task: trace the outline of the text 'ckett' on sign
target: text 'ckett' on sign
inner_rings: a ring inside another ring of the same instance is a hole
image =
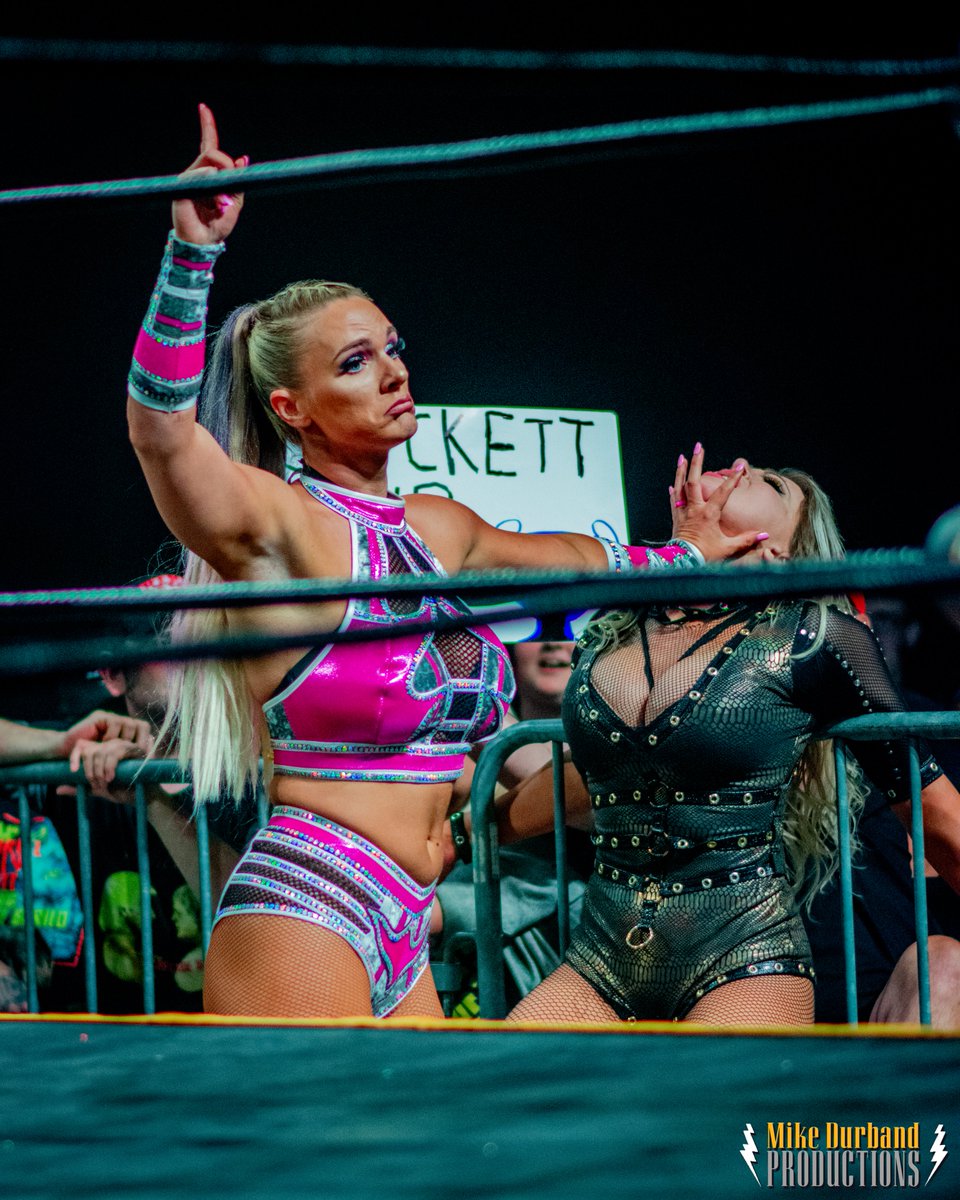
[[[567,531],[598,535],[624,542],[629,541],[617,414],[613,412],[549,408],[417,406],[418,431],[410,441],[392,451],[389,466],[390,489],[399,494],[426,492],[448,496],[467,505],[492,524],[522,532]]]
[[[629,542],[618,421],[615,412],[549,408],[417,406],[418,430],[411,440],[391,452],[388,475],[391,489],[398,494],[425,492],[447,496],[467,505],[491,524],[518,532],[569,531]],[[557,627],[548,634],[536,618],[523,617],[494,626],[504,642],[559,636]],[[562,636],[575,638],[590,616],[589,612],[568,614]]]

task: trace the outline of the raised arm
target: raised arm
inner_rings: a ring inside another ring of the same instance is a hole
[[[275,476],[232,462],[212,436],[196,422],[196,406],[204,365],[207,300],[215,265],[236,223],[243,200],[239,193],[178,199],[173,203],[173,226],[166,247],[157,284],[136,343],[130,374],[127,413],[131,441],[161,516],[176,537],[227,576],[238,574],[249,555],[278,534],[277,505],[282,505],[286,490]],[[201,139],[199,155],[181,176],[187,180],[247,165],[247,157],[233,159],[220,149],[213,114],[204,104],[200,106]]]
[[[728,476],[707,500],[698,487],[705,453],[699,443],[689,462],[682,455],[671,494],[684,492],[687,502],[675,511],[672,543],[658,550],[644,547],[622,547],[588,535],[572,533],[525,534],[499,529],[487,523],[470,509],[454,501],[427,495],[406,497],[411,518],[444,562],[456,569],[524,568],[533,570],[556,568],[596,571],[636,567],[694,566],[735,557],[762,543],[768,535],[760,529],[728,536],[719,526],[725,504],[740,482],[740,474]]]

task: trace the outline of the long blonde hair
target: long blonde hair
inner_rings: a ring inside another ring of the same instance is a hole
[[[833,740],[810,740],[799,759],[788,790],[783,831],[790,883],[809,909],[817,892],[823,889],[837,871],[839,864],[836,798],[837,792]],[[795,483],[804,496],[788,552],[791,559],[838,559],[844,556],[844,546],[830,498],[808,473],[789,467],[775,472]],[[630,637],[640,618],[637,612],[613,611],[600,616],[593,627],[599,631],[601,649],[612,647]],[[856,825],[866,797],[862,771],[857,763],[846,756],[846,769],[850,804],[851,840],[854,851],[858,848]],[[818,599],[819,621],[816,635],[796,658],[807,658],[821,647],[825,634],[828,604],[852,614],[855,610],[846,594]],[[768,606],[772,619],[786,606],[782,600]]]
[[[832,879],[839,867],[839,844],[837,818],[837,783],[834,744],[830,738],[809,741],[798,763],[788,792],[783,830],[791,883],[809,911],[815,897]],[[845,550],[831,501],[825,492],[807,473],[787,467],[777,473],[796,483],[805,497],[789,551],[791,558],[828,560],[843,558]],[[849,802],[851,848],[854,855],[860,849],[857,831],[867,792],[862,770],[856,760],[844,755]],[[807,658],[819,649],[825,637],[828,604],[853,615],[855,611],[847,594],[818,598],[819,619],[818,630],[807,649],[798,654],[798,658]]]
[[[232,460],[285,477],[288,445],[297,435],[274,414],[268,399],[274,389],[300,387],[300,338],[309,316],[338,299],[370,297],[360,289],[345,283],[309,280],[291,284],[269,299],[233,310],[219,330],[205,375],[198,417]],[[157,741],[176,746],[180,767],[191,772],[195,804],[225,795],[236,800],[259,778],[263,717],[248,688],[240,659],[179,663],[172,671],[170,703]],[[202,641],[228,633],[227,610],[196,608],[179,611],[168,626],[172,642]],[[181,573],[186,584],[219,584],[223,578],[201,558],[185,548]]]

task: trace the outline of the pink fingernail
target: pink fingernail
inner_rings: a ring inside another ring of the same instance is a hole
[[[677,466],[679,467],[683,466],[685,462],[685,458],[683,454],[681,454],[678,459]]]
[[[694,455],[702,454],[703,449],[702,444],[698,441],[695,446],[693,451]]]
[[[757,543],[768,539],[770,535],[766,532],[762,532],[757,535],[756,539]]]

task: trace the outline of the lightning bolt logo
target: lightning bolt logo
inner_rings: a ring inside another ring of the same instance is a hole
[[[931,1160],[933,1165],[924,1186],[929,1182],[949,1153],[944,1147],[944,1128],[942,1124],[938,1124],[936,1128],[936,1135],[930,1149]]]
[[[753,1137],[754,1129],[750,1123],[746,1124],[743,1132],[744,1136],[744,1143],[740,1153],[745,1162],[759,1186],[762,1186],[754,1168],[754,1164],[757,1158],[757,1148]]]

